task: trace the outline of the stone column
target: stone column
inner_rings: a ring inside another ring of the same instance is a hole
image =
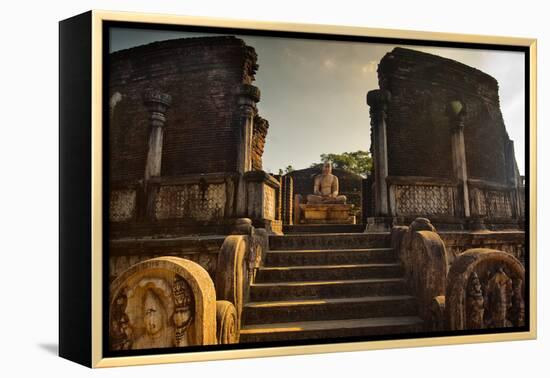
[[[252,149],[253,121],[257,111],[256,104],[260,99],[260,92],[258,88],[249,84],[242,84],[238,90],[238,126],[240,134],[239,135],[237,169],[242,174],[252,169]]]
[[[149,136],[147,157],[144,175],[144,180],[143,191],[139,213],[140,218],[147,217],[145,218],[154,219],[155,203],[159,187],[158,180],[153,182],[155,178],[159,178],[161,174],[162,151],[164,126],[166,121],[165,113],[171,104],[171,96],[167,94],[156,91],[149,91],[145,93],[144,102],[150,113],[149,121],[150,125],[150,132]]]
[[[367,93],[367,103],[370,107],[371,129],[371,142],[373,149],[375,192],[375,216],[389,216],[388,205],[388,191],[386,179],[388,175],[387,140],[386,129],[386,125],[387,109],[388,105],[391,100],[391,92],[384,90],[374,90]],[[363,203],[367,200],[363,198]]]
[[[464,137],[464,119],[466,112],[465,106],[459,100],[449,102],[447,109],[447,113],[449,118],[451,130],[452,156],[454,177],[458,180],[460,188],[462,192],[463,209],[465,217],[470,217],[470,207],[469,198],[468,179],[466,159]]]
[[[293,190],[293,180],[292,176],[288,175],[284,175],[282,178],[282,218],[283,224],[288,225],[293,225],[293,199],[294,195]]]
[[[260,92],[258,88],[249,84],[243,84],[238,88],[237,97],[238,101],[237,118],[237,130],[239,137],[237,145],[237,171],[241,176],[238,183],[237,196],[237,216],[243,217],[247,214],[246,199],[246,186],[242,178],[242,175],[252,169],[252,148],[253,120],[257,111],[256,104],[260,98]]]
[[[145,170],[145,181],[148,181],[152,177],[156,177],[160,176],[161,170],[163,139],[163,131],[166,120],[165,114],[171,103],[171,96],[157,91],[148,91],[144,97],[144,103],[150,112],[150,116],[149,120],[150,124],[150,132],[148,146],[148,151]]]

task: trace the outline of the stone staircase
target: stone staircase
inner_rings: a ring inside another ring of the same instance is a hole
[[[396,253],[389,245],[389,233],[290,233],[282,236],[269,236],[270,250],[266,255],[265,264],[258,270],[255,280],[250,289],[250,301],[244,306],[240,342],[284,341],[376,335],[385,335],[395,333],[405,334],[420,331],[423,322],[417,315],[416,299],[410,294],[403,277],[403,272]]]

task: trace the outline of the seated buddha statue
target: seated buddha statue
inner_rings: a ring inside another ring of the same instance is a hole
[[[314,185],[313,194],[307,195],[307,204],[346,204],[346,196],[337,194],[339,193],[339,185],[338,178],[332,174],[332,164],[328,162],[323,164],[322,173],[315,176],[314,179]]]

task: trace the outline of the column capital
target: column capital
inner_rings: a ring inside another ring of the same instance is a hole
[[[243,116],[248,117],[253,117],[256,113],[256,104],[260,99],[260,92],[259,88],[249,84],[241,84],[237,89],[237,94],[238,106],[240,111]]]
[[[375,111],[380,110],[384,111],[389,103],[391,102],[391,94],[389,91],[381,89],[375,89],[377,90],[372,90],[367,93],[366,101],[369,106]]]
[[[260,101],[260,92],[259,88],[253,85],[249,84],[244,84],[243,82],[237,89],[237,94],[239,98],[239,103],[243,100],[247,100],[256,103]]]
[[[452,100],[447,103],[446,113],[451,123],[451,129],[454,131],[463,131],[464,127],[464,121],[466,114],[466,106],[461,100],[455,99],[457,100]]]
[[[156,112],[164,114],[171,105],[172,103],[172,97],[165,93],[161,92],[157,90],[149,90],[145,92],[143,97],[144,103],[151,112]]]

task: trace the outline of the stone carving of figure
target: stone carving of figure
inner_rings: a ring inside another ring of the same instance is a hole
[[[151,289],[148,289],[144,295],[143,306],[143,322],[145,330],[144,334],[139,337],[135,342],[132,349],[144,349],[170,347],[175,346],[175,333],[173,327],[169,326],[167,322],[167,316],[166,311],[159,296]]]
[[[481,288],[481,284],[478,275],[474,272],[471,277],[467,292],[467,329],[482,329],[484,326],[484,299],[483,294]]]
[[[339,193],[339,187],[338,178],[332,174],[332,164],[328,162],[323,165],[321,174],[315,176],[314,181],[314,187],[313,194],[307,195],[307,204],[346,204],[346,196],[337,194]]]
[[[513,294],[512,298],[512,302],[511,317],[516,326],[520,327],[525,325],[525,307],[522,290],[523,284],[522,279],[518,278],[512,280]]]
[[[180,347],[189,345],[189,341],[187,335],[187,331],[193,320],[194,314],[194,300],[192,292],[187,283],[182,277],[176,275],[174,279],[172,291],[174,302],[174,313],[172,318],[175,329],[175,346]]]
[[[132,327],[131,329],[129,318],[126,311],[128,300],[124,289],[116,298],[113,304],[113,309],[111,313],[111,326],[110,330],[111,338],[111,350],[126,350],[131,349],[132,343]]]
[[[512,292],[512,281],[504,271],[502,266],[492,277],[487,286],[487,306],[490,316],[490,328],[503,328],[512,326],[512,323],[508,320],[509,311],[512,306],[511,300]]]

